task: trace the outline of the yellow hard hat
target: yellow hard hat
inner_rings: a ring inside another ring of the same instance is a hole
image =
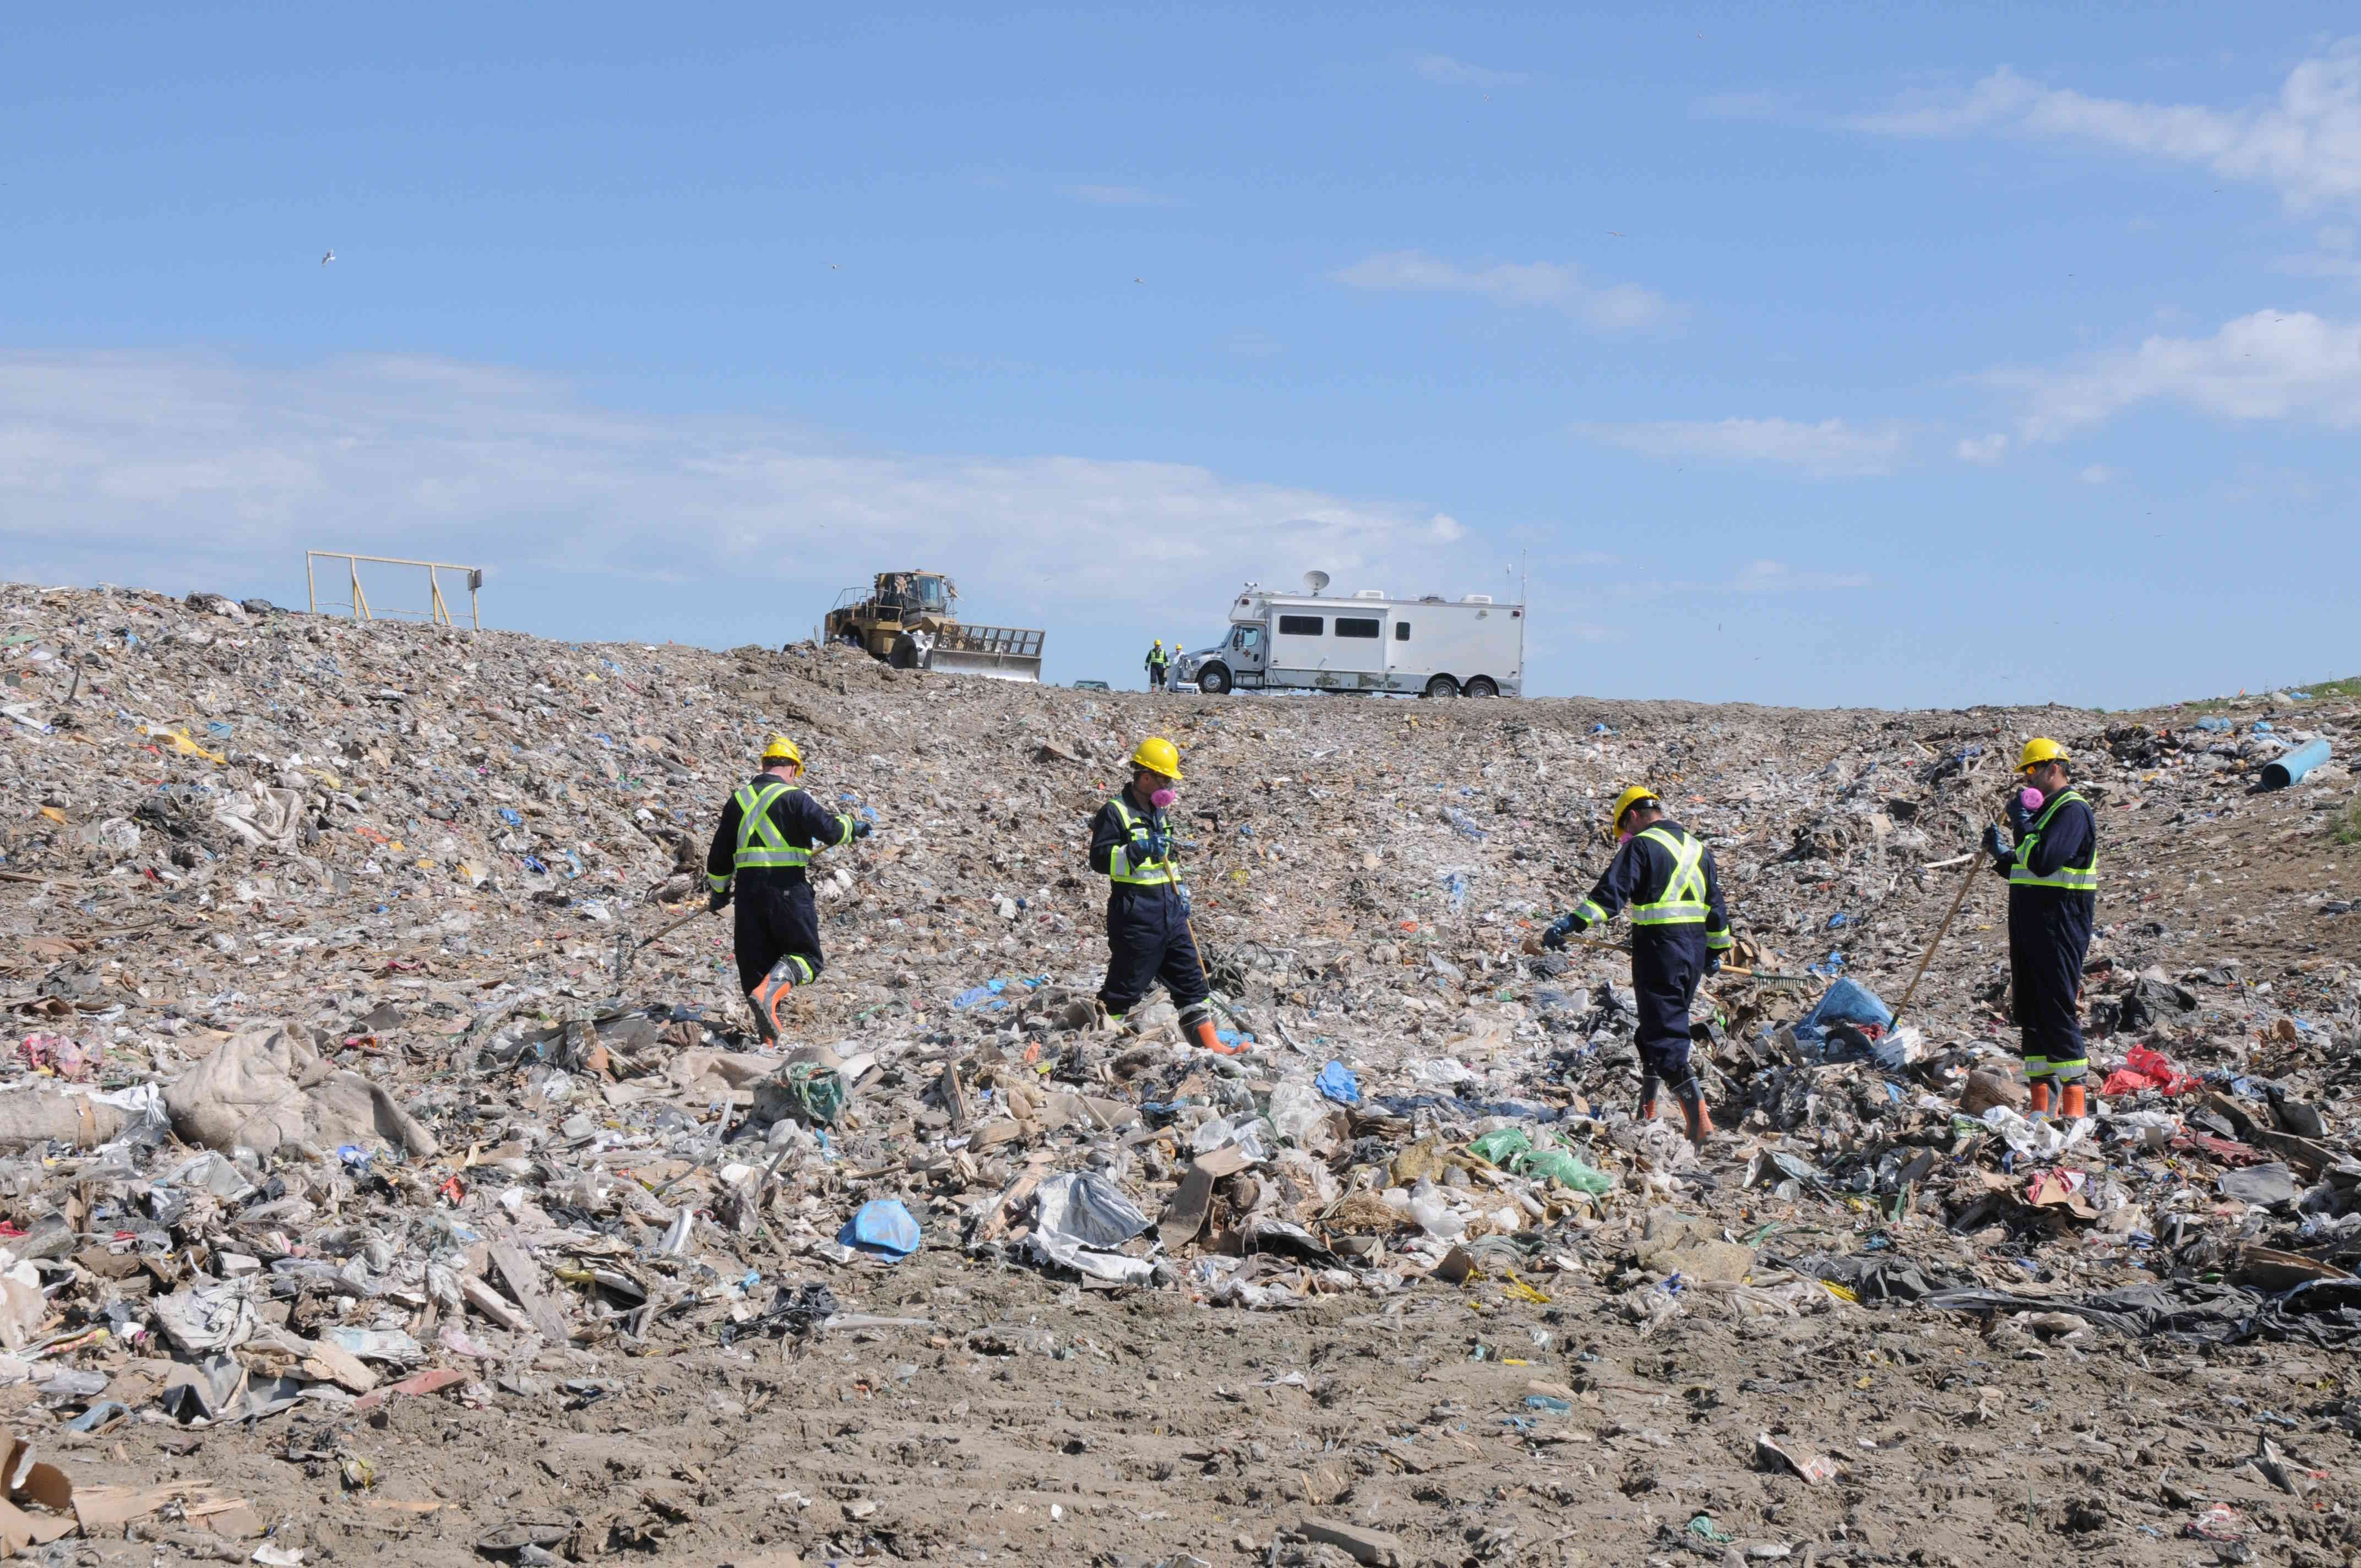
[[[1619,832],[1622,819],[1635,806],[1642,803],[1660,805],[1659,797],[1647,786],[1635,784],[1624,790],[1615,803],[1607,829],[1608,837],[1612,838]]]
[[[762,754],[762,761],[766,766],[780,762],[791,762],[800,770],[805,763],[796,744],[786,736],[775,734],[770,738]]]
[[[2022,751],[2017,769],[2018,773],[2026,773],[2043,763],[2054,761],[2061,763],[2070,760],[2068,751],[2052,739],[2037,737],[2027,741]]]
[[[1177,782],[1182,778],[1177,749],[1169,739],[1152,736],[1141,741],[1129,760],[1137,766],[1147,769]]]

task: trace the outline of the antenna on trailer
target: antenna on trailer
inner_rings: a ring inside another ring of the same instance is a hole
[[[1330,583],[1332,579],[1330,574],[1317,569],[1309,571],[1304,574],[1303,580],[1307,593],[1313,596],[1320,594]]]

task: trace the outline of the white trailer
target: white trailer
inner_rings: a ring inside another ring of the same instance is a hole
[[[1213,696],[1237,689],[1309,689],[1345,692],[1386,692],[1435,696],[1521,695],[1525,606],[1498,603],[1489,596],[1395,598],[1378,590],[1362,590],[1348,597],[1325,595],[1326,575],[1312,572],[1303,593],[1279,593],[1248,585],[1231,606],[1229,635],[1212,647],[1180,654],[1171,669],[1174,679]]]

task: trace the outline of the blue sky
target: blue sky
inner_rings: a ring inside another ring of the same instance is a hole
[[[2346,6],[2138,9],[1708,7],[1637,16],[1562,6],[899,12],[815,19],[770,6],[402,9],[184,5],[23,15],[0,68],[0,571],[12,577],[301,597],[306,545],[481,562],[491,622],[557,635],[775,641],[807,630],[838,589],[887,565],[950,569],[972,616],[1048,627],[1050,677],[1136,679],[1148,636],[1208,641],[1236,583],[1331,570],[1343,588],[1496,593],[1531,571],[1533,688],[1554,694],[1927,706],[2058,699],[2118,706],[2361,670],[2349,629],[2361,553],[2361,48]]]

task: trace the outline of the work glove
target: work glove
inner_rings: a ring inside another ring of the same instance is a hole
[[[1569,936],[1578,927],[1574,916],[1568,914],[1554,922],[1544,931],[1541,939],[1543,947],[1553,950],[1562,949],[1565,945]]]
[[[1162,861],[1170,854],[1170,837],[1161,831],[1148,831],[1133,839],[1130,843],[1131,855],[1135,864],[1146,861]]]
[[[2004,837],[2001,828],[1996,825],[1987,825],[1983,833],[1982,846],[1986,853],[1996,862],[2006,862],[2012,852],[2011,848]]]
[[[2020,795],[2012,794],[2006,804],[2005,812],[2010,828],[2015,833],[2021,835],[2026,831],[2032,819],[2032,813],[2026,808]]]
[[[1708,958],[1705,967],[1705,973],[1709,976],[1719,973],[1723,964],[1722,959],[1717,955],[1712,955]]]
[[[729,905],[732,895],[730,888],[724,887],[709,893],[708,905],[709,911],[719,913]]]
[[[854,819],[851,834],[854,839],[864,839],[870,837],[873,831],[873,825],[865,819]]]

